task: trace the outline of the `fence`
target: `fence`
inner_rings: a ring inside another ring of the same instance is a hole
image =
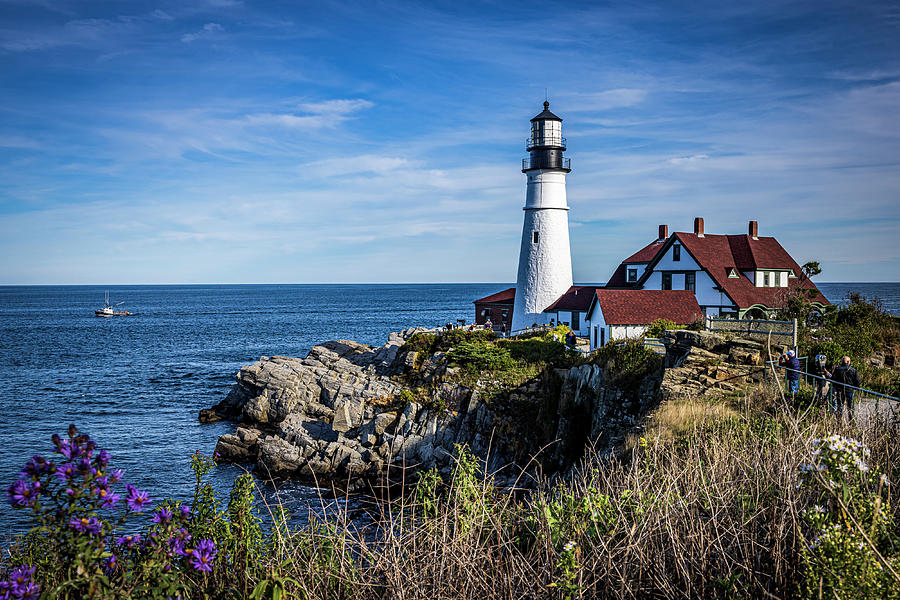
[[[900,398],[843,383],[778,364],[774,361],[767,361],[766,366],[766,374],[771,366],[783,370],[783,380],[789,371],[798,373],[801,377],[801,381],[814,389],[814,401],[822,402],[823,408],[828,407],[834,413],[840,415],[846,407],[852,419],[854,411],[858,417],[870,418],[875,415],[886,417],[897,418],[900,413]]]
[[[649,338],[645,337],[642,340],[644,347],[649,349],[654,352],[658,354],[665,355],[667,352],[667,348],[660,338]]]
[[[797,348],[797,320],[787,321],[780,321],[768,320],[715,318],[707,315],[705,322],[707,331],[738,334],[745,337],[762,341],[768,339],[770,335],[782,343]]]

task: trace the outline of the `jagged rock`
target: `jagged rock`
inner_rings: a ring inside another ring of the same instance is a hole
[[[383,477],[388,465],[448,470],[455,444],[466,444],[494,470],[514,463],[527,464],[532,455],[546,445],[547,467],[566,468],[580,458],[588,442],[600,450],[611,450],[662,396],[732,391],[739,382],[757,377],[752,367],[761,346],[698,332],[673,332],[670,345],[688,353],[683,364],[649,376],[626,390],[606,381],[606,373],[598,365],[586,364],[568,369],[555,369],[514,389],[496,392],[496,382],[480,381],[470,389],[448,380],[447,358],[442,352],[423,360],[413,352],[401,353],[403,342],[423,329],[412,329],[393,335],[381,348],[344,340],[316,345],[304,359],[272,356],[242,368],[231,391],[211,412],[250,424],[220,438],[217,448],[229,460],[256,460],[257,470],[264,475],[304,477],[319,482]],[[423,402],[408,402],[398,414],[385,409],[408,388],[422,389]],[[482,401],[483,390],[490,390],[490,402]],[[419,371],[409,369],[419,361],[423,364]],[[263,437],[259,429],[275,433]]]
[[[332,430],[339,432],[348,432],[352,427],[352,419],[350,413],[350,409],[349,402],[341,402],[335,409],[334,417],[332,423]]]
[[[392,413],[380,413],[375,416],[374,423],[374,433],[378,435],[384,434],[397,419],[396,415]]]
[[[227,417],[219,413],[214,409],[204,409],[200,411],[198,419],[201,423],[211,423],[223,420]]]

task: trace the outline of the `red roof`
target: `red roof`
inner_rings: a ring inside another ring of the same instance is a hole
[[[618,266],[616,270],[604,286],[610,288],[631,287],[632,284],[627,283],[626,273],[627,265],[623,263]]]
[[[660,249],[665,244],[666,240],[662,239],[663,240],[655,240],[631,256],[622,261],[624,263],[647,263],[654,259]]]
[[[572,311],[587,311],[589,308],[594,296],[594,291],[598,288],[595,286],[573,286],[542,312],[550,312],[559,310]]]
[[[477,304],[513,304],[516,290],[517,288],[513,287],[474,301],[473,302]]]
[[[693,292],[688,290],[615,290],[602,288],[595,291],[594,297],[601,308],[605,322],[609,325],[647,325],[660,318],[673,321],[677,324],[686,325],[703,316]]]
[[[803,278],[800,267],[773,237],[761,237],[754,239],[748,235],[706,235],[699,237],[696,233],[673,233],[699,264],[740,308],[745,308],[757,304],[773,307],[783,306],[786,293],[799,287],[816,291],[810,300],[824,304],[830,303],[809,279]],[[753,271],[760,269],[790,269],[796,277],[788,277],[788,288],[770,287],[758,287],[739,271]],[[728,274],[733,267],[737,269],[739,277],[729,279]]]

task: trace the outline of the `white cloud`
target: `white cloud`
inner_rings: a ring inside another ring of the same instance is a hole
[[[577,94],[567,98],[572,105],[567,107],[567,111],[575,112],[582,111],[595,111],[634,106],[645,101],[649,92],[645,89],[625,88],[618,88],[595,93]]]
[[[334,158],[315,161],[302,165],[303,172],[315,177],[328,177],[370,172],[385,173],[410,166],[410,162],[406,158],[375,155],[365,155]]]
[[[217,37],[224,32],[224,28],[218,23],[211,22],[204,25],[202,29],[196,32],[182,35],[181,42],[188,43],[199,40],[211,39]]]
[[[326,101],[307,103],[302,103],[298,105],[300,109],[313,114],[332,115],[343,115],[348,114],[372,107],[373,103],[363,99],[335,99]]]

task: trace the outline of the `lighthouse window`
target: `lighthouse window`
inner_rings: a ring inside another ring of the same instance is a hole
[[[533,231],[533,236],[532,240],[534,244],[537,244],[539,241],[539,232],[535,231],[534,233]]]

